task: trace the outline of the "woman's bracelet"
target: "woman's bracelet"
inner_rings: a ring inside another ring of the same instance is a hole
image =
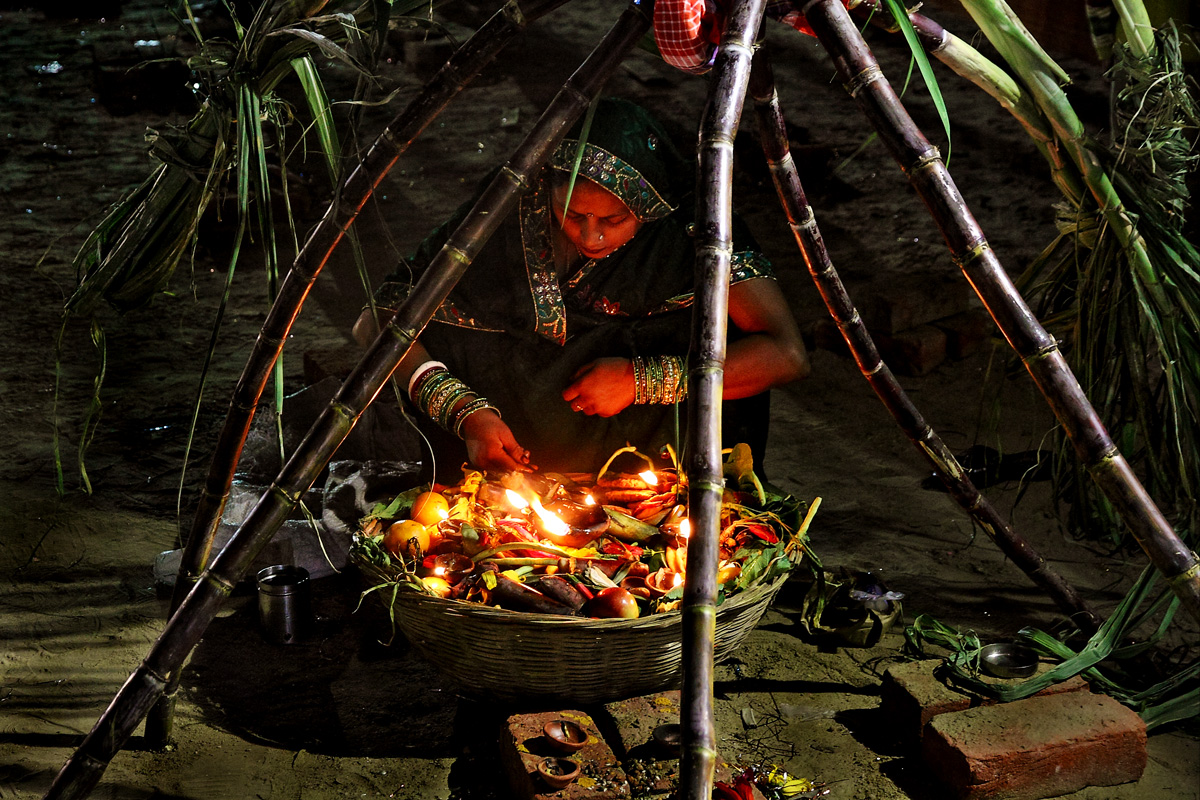
[[[419,365],[412,373],[408,381],[407,392],[410,398],[415,398],[413,392],[416,385],[432,370],[440,369],[444,371],[447,370],[446,365],[440,361],[429,360]]]
[[[662,355],[644,357],[636,356],[632,359],[635,385],[635,393],[634,404],[672,404],[686,400],[687,390],[685,360],[681,356]]]
[[[467,419],[473,414],[478,411],[486,409],[492,409],[500,417],[500,412],[485,398],[477,396],[475,399],[469,401],[460,407],[454,415],[453,420],[449,429],[457,438],[463,439],[462,429]]]
[[[444,429],[462,439],[462,429],[467,418],[476,412],[488,408],[500,413],[490,402],[473,391],[463,382],[451,374],[442,362],[427,361],[417,367],[409,381],[408,392],[410,398],[418,409]]]

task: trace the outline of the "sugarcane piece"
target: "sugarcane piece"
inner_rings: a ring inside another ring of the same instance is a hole
[[[304,301],[318,275],[375,190],[409,145],[439,113],[525,25],[561,5],[565,0],[533,0],[524,8],[510,0],[456,51],[416,98],[388,124],[355,168],[304,245],[283,282],[232,395],[227,416],[217,440],[184,547],[172,597],[170,613],[177,609],[207,564],[237,466],[257,405]],[[151,746],[161,747],[171,739],[173,699],[178,687],[177,675],[147,720],[146,737]]]
[[[1078,205],[1084,191],[1078,171],[1069,157],[1064,153],[1049,123],[1027,91],[1002,68],[934,20],[913,10],[907,15],[923,48],[958,75],[974,84],[994,99],[1020,123],[1050,166],[1052,179],[1073,205]],[[891,33],[899,33],[898,27],[880,0],[864,0],[853,8],[854,14]]]
[[[381,390],[439,304],[444,300],[479,249],[515,206],[520,194],[618,64],[650,27],[649,13],[637,4],[629,6],[608,33],[557,94],[519,148],[431,264],[431,268],[355,368],[273,482],[176,611],[148,653],[53,781],[44,800],[85,797],[101,778],[109,762],[161,694],[258,553],[290,515],[369,404]]]
[[[572,581],[559,575],[543,575],[529,585],[576,612],[583,606],[587,599],[576,587]]]
[[[755,40],[763,15],[765,0],[740,0],[730,5],[714,63],[713,73],[699,132],[695,238],[696,274],[689,366],[688,441],[684,460],[687,465],[689,513],[692,525],[682,603],[682,651],[680,796],[689,800],[710,800],[716,755],[712,689],[723,472],[721,452],[721,415],[732,247],[732,184],[733,144],[744,102]]]
[[[495,585],[488,590],[488,604],[512,610],[527,612],[566,616],[574,615],[577,609],[569,606],[555,598],[547,595],[538,590],[498,573],[495,578]]]
[[[755,54],[749,88],[754,104],[761,143],[783,209],[812,278],[864,378],[910,440],[928,460],[951,496],[1019,568],[1052,598],[1058,607],[1083,631],[1093,634],[1102,622],[1073,589],[1024,538],[1017,534],[979,491],[939,435],[927,423],[881,356],[836,270],[828,253],[790,152],[784,116],[779,105],[769,53],[764,46]]]
[[[833,0],[807,0],[801,8],[826,50],[832,55],[839,76],[931,212],[960,268],[1025,366],[1073,444],[1078,457],[1119,514],[1145,552],[1192,615],[1200,620],[1200,560],[1181,540],[1154,503],[1116,447],[1059,350],[1056,340],[1046,332],[1017,292],[955,186],[938,153],[908,116],[845,9]]]

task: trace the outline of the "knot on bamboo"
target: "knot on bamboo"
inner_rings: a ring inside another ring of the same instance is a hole
[[[961,269],[965,269],[968,265],[979,258],[986,252],[990,250],[990,244],[985,240],[981,240],[963,251],[952,253],[952,259],[956,265]]]
[[[858,93],[863,89],[878,80],[883,80],[884,76],[882,71],[878,64],[872,63],[861,71],[852,77],[844,86],[846,90],[852,97],[857,98]]]

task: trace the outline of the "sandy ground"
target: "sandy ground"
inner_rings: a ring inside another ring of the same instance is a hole
[[[85,461],[94,491],[84,494],[72,462],[99,358],[82,320],[69,324],[56,362],[62,303],[75,284],[71,257],[108,206],[149,172],[144,130],[186,117],[164,105],[161,91],[119,104],[101,92],[96,64],[140,40],[173,41],[175,22],[156,2],[137,1],[105,20],[47,19],[42,12],[0,4],[0,153],[4,224],[0,229],[0,396],[0,798],[38,798],[161,630],[166,609],[150,572],[154,557],[177,545],[237,375],[267,310],[265,284],[252,256],[237,277],[198,419],[197,435],[178,499],[186,433],[229,246],[230,217],[209,226],[195,260],[149,308],[121,315],[101,310],[107,355],[104,410]],[[457,698],[450,684],[402,642],[382,648],[383,621],[369,610],[354,612],[357,584],[346,574],[316,586],[318,633],[309,643],[284,649],[261,641],[251,592],[236,593],[207,631],[184,674],[174,745],[165,751],[148,750],[139,732],[113,761],[93,796],[116,798],[504,797],[492,725],[507,709]],[[928,469],[846,358],[818,349],[811,379],[775,392],[767,470],[774,482],[806,499],[824,498],[811,538],[828,565],[873,571],[906,596],[905,608],[996,639],[1031,624],[1050,629],[1061,622],[1054,604],[992,546],[945,495],[918,488]],[[717,668],[717,724],[722,754],[730,761],[775,763],[798,775],[829,782],[834,800],[938,797],[918,762],[893,742],[877,712],[881,671],[900,651],[896,631],[872,649],[817,648],[796,623],[802,587],[787,587],[733,661]],[[868,131],[815,43],[770,24],[767,37],[820,225],[841,274],[857,297],[911,275],[934,283],[957,278],[937,231],[881,147],[873,144],[834,174],[831,169],[863,144]],[[578,0],[530,29],[401,159],[360,224],[369,267],[376,278],[465,197],[478,174],[506,157],[572,67],[618,13],[606,3]],[[954,126],[951,170],[1008,270],[1018,272],[1053,235],[1054,193],[1042,164],[1017,126],[985,96],[938,67]],[[1052,420],[1025,376],[1001,377],[987,350],[903,383],[930,422],[956,450],[981,440],[1015,450],[1042,446]],[[1023,495],[1014,484],[988,490],[995,505],[1099,611],[1110,610],[1145,562],[1141,554],[1075,540],[1059,528],[1046,484],[1032,484]],[[289,392],[304,387],[303,354],[343,350],[363,296],[346,251],[320,277],[284,357]],[[798,319],[809,324],[825,313],[775,205],[764,173],[748,148],[739,162],[737,201],[777,267]],[[1136,784],[1083,790],[1071,797],[1102,800],[1200,797],[1200,748],[1194,733],[1178,727],[1152,735],[1147,773]],[[703,104],[705,84],[637,52],[607,87],[651,106],[688,142]],[[436,46],[409,47],[406,67],[397,41],[385,91],[398,90],[390,106],[366,112],[361,135],[370,140],[418,87]],[[1104,89],[1094,66],[1068,60],[1080,107],[1103,116]],[[298,213],[311,222],[327,203],[318,169],[296,177]],[[906,61],[887,40],[871,36],[886,70],[901,81]],[[55,493],[53,433],[64,445],[67,492]],[[922,93],[913,90],[910,105],[929,133],[938,130]],[[451,17],[455,31],[478,24],[481,17],[464,8]],[[767,724],[745,731],[740,713],[747,707]],[[1195,624],[1184,619],[1174,639],[1195,642]],[[969,35],[970,23],[953,14],[943,20]]]

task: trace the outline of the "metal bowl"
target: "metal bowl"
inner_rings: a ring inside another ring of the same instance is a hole
[[[1033,675],[1037,670],[1039,658],[1037,652],[1028,646],[1014,643],[995,643],[983,647],[980,652],[981,665],[984,672],[994,677],[1003,678],[1024,678]]]

